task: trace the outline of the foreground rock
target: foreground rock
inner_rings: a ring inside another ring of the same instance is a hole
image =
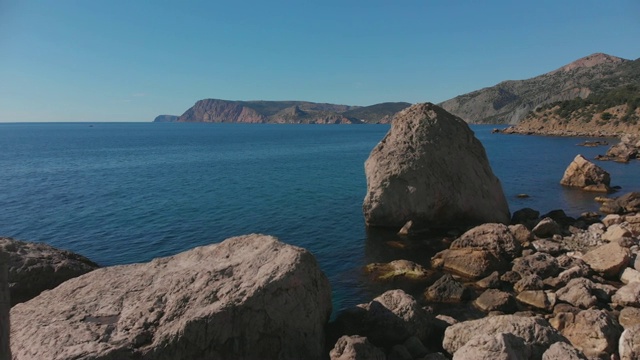
[[[553,344],[557,342],[566,342],[565,338],[558,333],[548,322],[540,318],[532,317],[522,317],[511,315],[500,315],[471,321],[467,321],[450,326],[446,329],[443,344],[444,349],[456,358],[458,350],[466,346],[465,352],[470,351],[470,344],[476,344],[477,351],[481,353],[485,351],[483,344],[489,342],[493,336],[500,336],[496,341],[507,354],[517,350],[518,356],[513,358],[528,359],[540,359],[545,351]],[[509,333],[509,337],[505,338],[501,333]],[[490,358],[477,356],[477,358]]]
[[[577,187],[586,191],[605,192],[611,192],[610,183],[610,174],[603,169],[587,160],[581,155],[577,155],[567,168],[560,182],[562,185],[572,187]]]
[[[68,251],[57,249],[42,243],[34,243],[21,241],[9,238],[0,238],[0,250],[8,254],[8,275],[11,301],[12,305],[29,300],[44,291],[55,287],[67,280],[82,275],[98,268],[97,264],[82,256]]]
[[[372,226],[399,228],[411,220],[416,227],[451,227],[473,225],[489,222],[508,224],[510,219],[509,209],[500,182],[492,172],[483,146],[463,120],[430,103],[414,105],[398,113],[394,119],[390,130],[382,141],[374,148],[365,164],[368,190],[362,207],[367,225]]]
[[[318,359],[323,357],[324,327],[331,312],[330,286],[312,255],[303,249],[281,243],[275,238],[261,234],[230,238],[219,244],[197,248],[171,257],[156,259],[149,263],[103,268],[71,280],[25,303],[16,305],[11,311],[12,322],[11,337],[14,360],[46,359],[202,359],[305,358]]]
[[[355,335],[356,336],[342,336],[337,342],[334,347],[330,352],[330,360],[385,360],[386,358],[384,352],[370,343],[367,339],[368,338]]]

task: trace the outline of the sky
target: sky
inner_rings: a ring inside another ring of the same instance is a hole
[[[507,80],[525,79],[545,73],[592,53],[601,52],[631,60],[640,58],[640,0],[445,1],[411,0],[236,1],[50,0],[0,0],[0,122],[123,121],[152,121],[158,114],[182,114],[199,99],[212,98],[231,100],[299,100],[363,106],[392,101],[435,103]]]

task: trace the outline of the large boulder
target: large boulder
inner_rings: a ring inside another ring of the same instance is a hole
[[[421,341],[426,341],[432,333],[433,319],[431,315],[425,311],[413,297],[401,290],[396,289],[387,291],[368,303],[359,305],[342,313],[337,322],[344,324],[343,333],[347,335],[357,335],[366,336],[374,345],[388,348],[397,344],[401,344],[412,336],[416,336]]]
[[[26,301],[36,296],[45,290],[52,289],[67,280],[84,274],[98,268],[97,264],[82,256],[66,250],[60,250],[46,244],[20,241],[10,238],[0,238],[0,250],[8,254],[8,277],[11,301],[12,305]]]
[[[304,249],[284,244],[273,237],[255,234],[227,239],[221,243],[197,248],[174,256],[156,259],[148,263],[103,268],[71,280],[27,302],[14,306],[11,311],[12,326],[11,337],[14,360],[41,359],[117,359],[121,360],[144,359],[246,359],[263,358],[284,359],[303,358],[323,359],[324,329],[331,312],[331,293],[329,284],[312,254]]]
[[[567,168],[560,182],[562,185],[581,188],[585,190],[608,192],[610,183],[610,174],[598,166],[587,160],[581,155],[577,155]]]
[[[400,228],[411,219],[417,227],[452,227],[474,225],[491,222],[508,224],[510,220],[508,205],[499,181],[492,171],[483,146],[463,120],[430,103],[414,105],[398,113],[393,120],[391,128],[383,140],[374,148],[365,164],[368,191],[364,201],[363,208],[366,224],[372,226]]]
[[[574,321],[566,326],[561,332],[571,343],[575,348],[583,352],[586,357],[592,359],[609,359],[612,354],[617,350],[618,340],[620,337],[622,329],[614,316],[605,310],[589,309],[591,310],[584,310],[575,315]]]
[[[456,352],[477,337],[495,336],[501,333],[507,333],[521,339],[522,344],[516,347],[526,349],[526,356],[521,359],[541,359],[542,355],[553,343],[566,341],[546,320],[536,317],[523,317],[512,315],[500,315],[481,319],[462,322],[448,327],[445,332],[443,343],[443,348],[455,357]],[[474,340],[474,342],[484,343],[484,341],[480,341]]]

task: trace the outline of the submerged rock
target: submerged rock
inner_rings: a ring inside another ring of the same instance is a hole
[[[412,105],[395,116],[390,130],[382,141],[374,148],[365,164],[368,191],[363,206],[365,220],[368,226],[390,227],[399,228],[410,220],[418,227],[456,227],[492,222],[509,224],[509,208],[500,183],[492,171],[483,146],[463,120],[430,103]]]
[[[174,256],[156,259],[148,263],[103,268],[67,282],[25,303],[14,306],[11,312],[12,323],[11,336],[14,360],[114,359],[123,360],[141,359],[268,358],[324,358],[324,329],[331,312],[331,290],[313,255],[306,250],[279,242],[276,238],[262,235],[248,235],[228,239],[219,244],[200,247]]]
[[[65,281],[82,275],[98,268],[97,264],[82,256],[69,251],[60,250],[46,244],[21,241],[9,238],[0,238],[0,250],[8,254],[8,276],[11,301],[12,305],[26,301],[36,296],[45,290],[54,288]]]

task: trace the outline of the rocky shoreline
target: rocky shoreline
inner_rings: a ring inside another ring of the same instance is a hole
[[[329,284],[310,253],[262,235],[248,235],[148,263],[99,269],[67,281],[61,285],[11,309],[13,359],[88,359],[119,358],[191,358],[208,354],[217,358],[296,358],[303,353],[309,358],[354,359],[495,359],[515,354],[522,359],[636,359],[640,354],[640,234],[640,194],[632,193],[610,200],[617,206],[602,206],[602,211],[617,212],[603,217],[587,212],[575,220],[560,210],[541,215],[530,208],[514,212],[509,226],[492,222],[479,225],[450,240],[450,246],[422,264],[400,259],[387,264],[371,264],[362,270],[376,275],[375,279],[390,289],[371,301],[340,313],[334,322],[327,324],[331,310]],[[244,339],[245,347],[230,346],[229,339]],[[292,327],[308,335],[301,337],[289,332]],[[409,242],[423,242],[424,236],[411,236]],[[188,351],[181,342],[200,344]],[[218,259],[218,265],[204,265],[207,259]],[[201,324],[216,324],[215,333]],[[261,312],[269,316],[259,320]],[[264,345],[257,353],[256,344]]]

